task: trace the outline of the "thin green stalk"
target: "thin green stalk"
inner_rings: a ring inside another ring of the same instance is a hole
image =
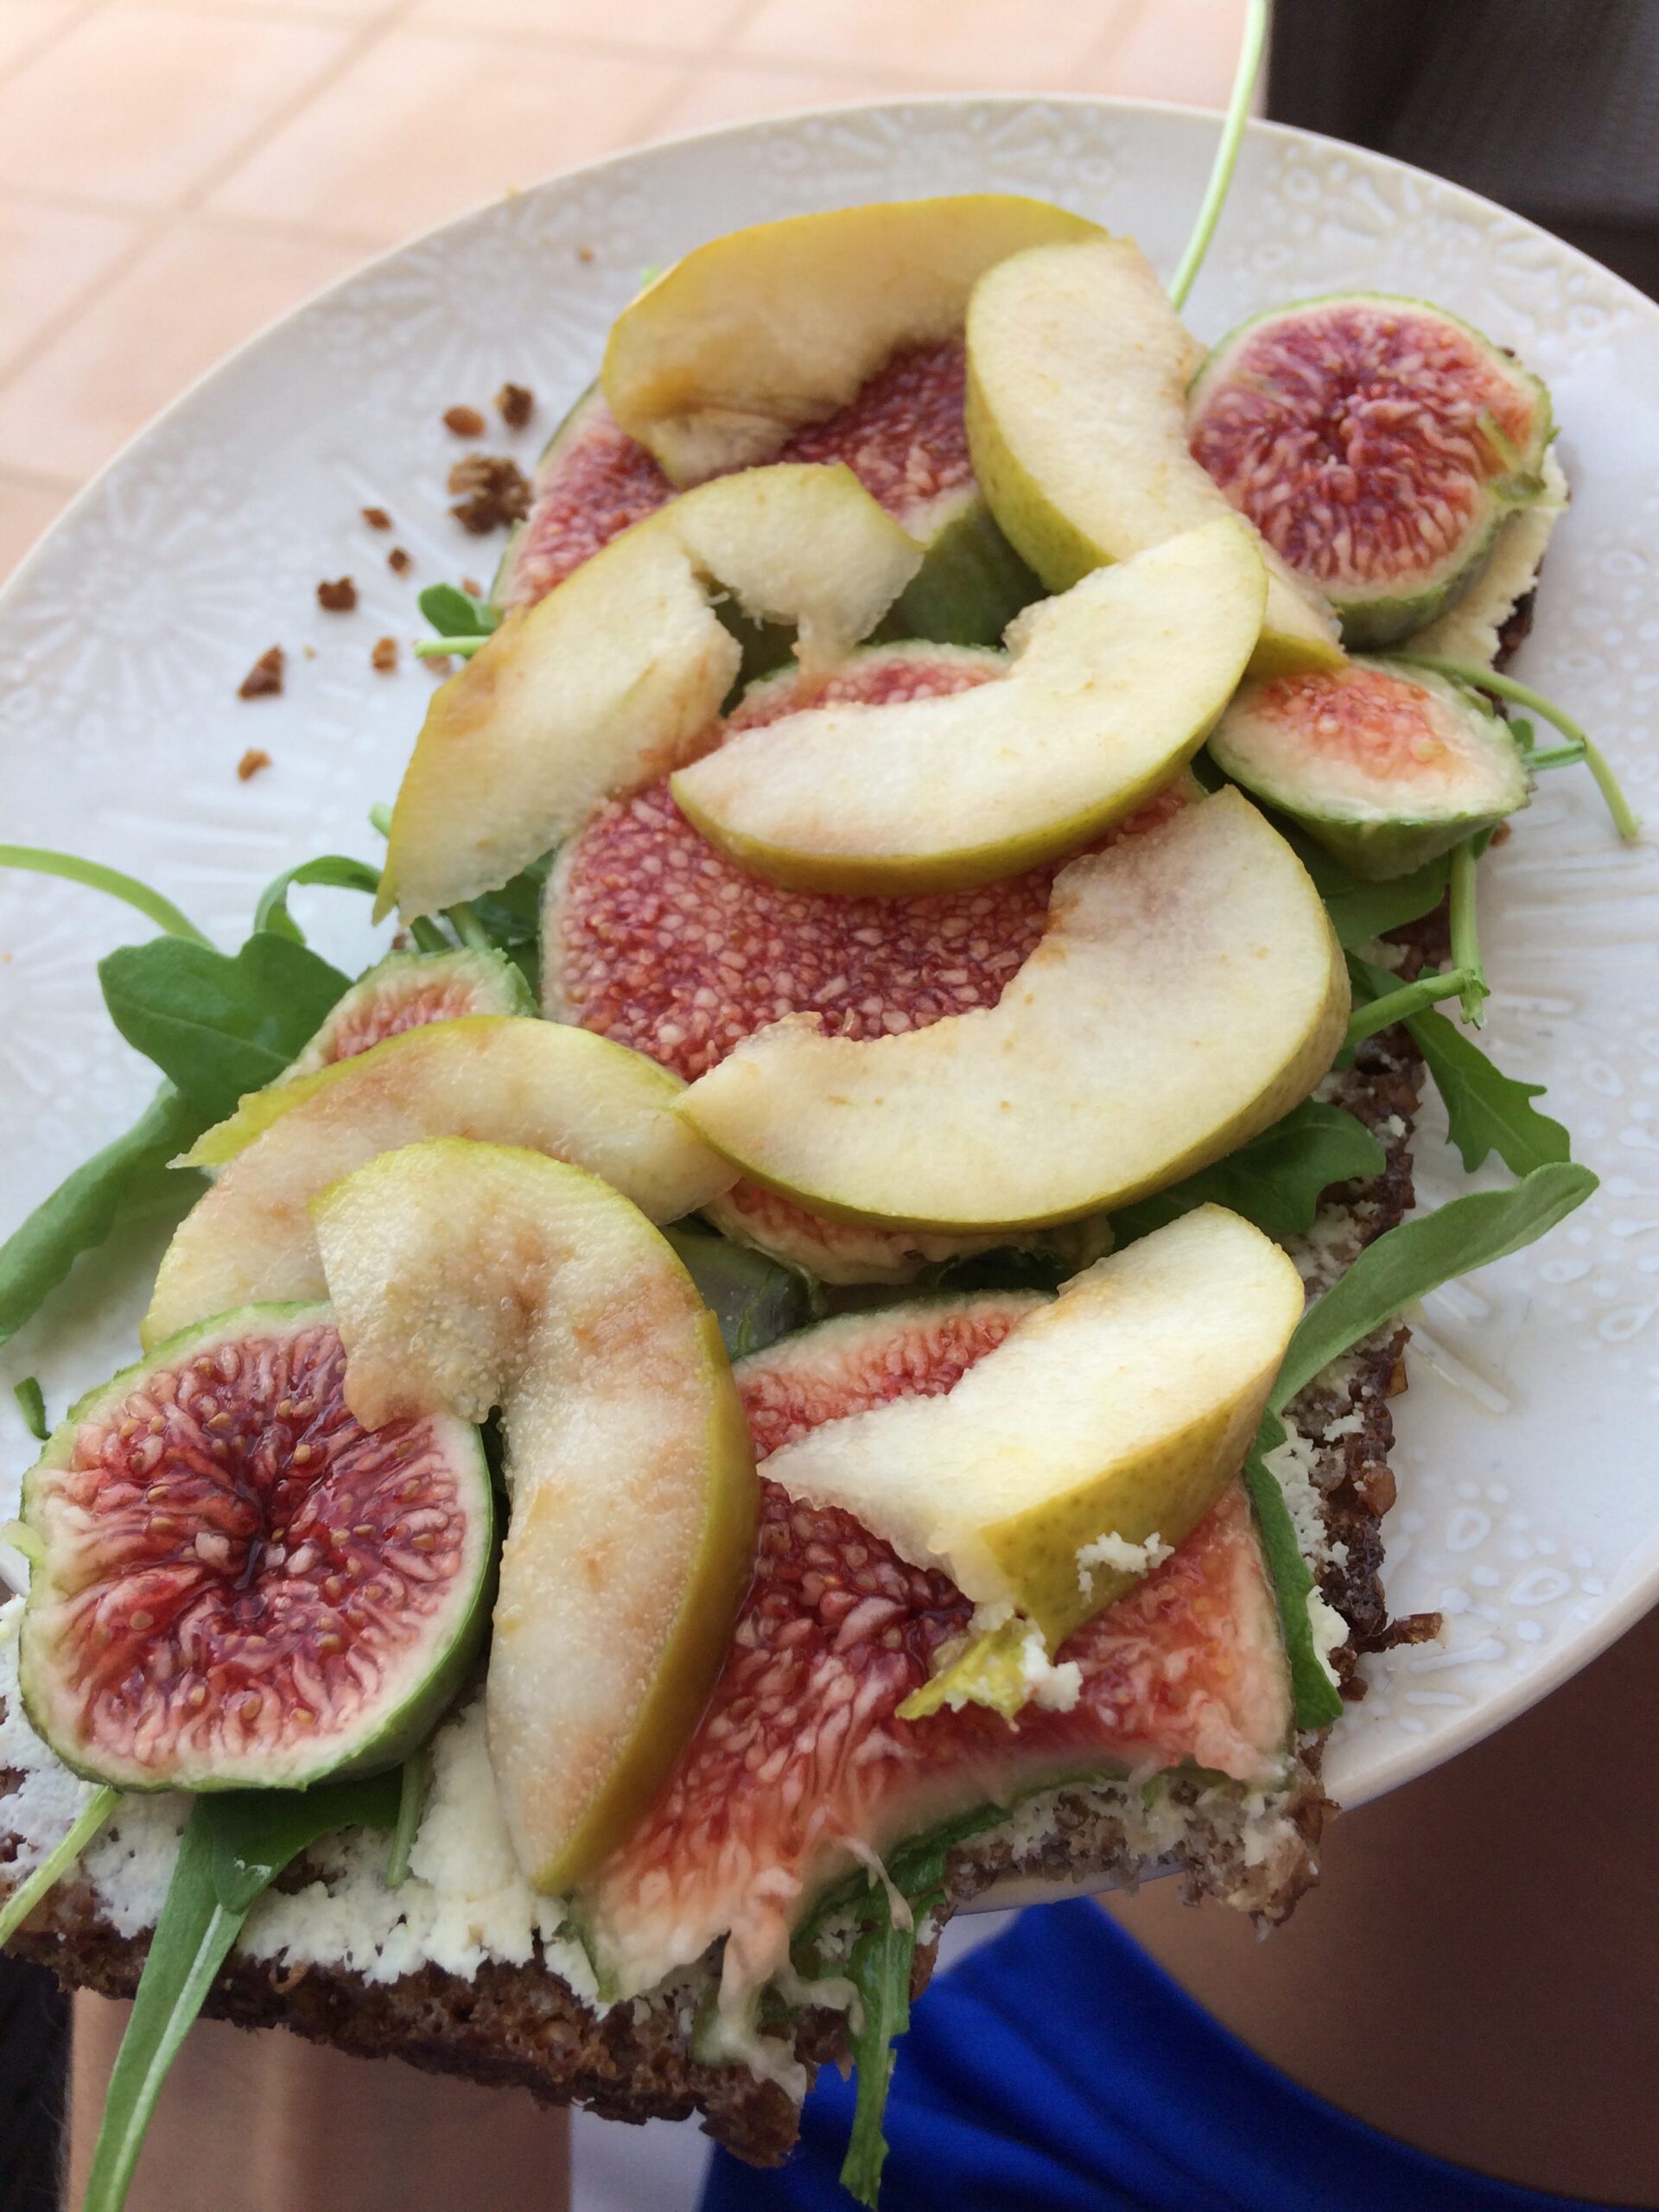
[[[409,925],[410,934],[417,948],[424,953],[448,952],[454,949],[449,940],[435,923],[427,917],[418,917]]]
[[[442,910],[461,944],[468,949],[488,951],[493,949],[493,941],[470,905],[463,901]]]
[[[168,933],[211,947],[212,941],[168,899],[138,880],[118,870],[65,853],[21,845],[0,844],[0,866],[73,880],[124,901]]]
[[[489,641],[486,633],[427,638],[418,641],[413,648],[416,656],[426,658],[456,657],[468,658]]]
[[[73,1867],[113,1813],[120,1794],[111,1787],[98,1789],[60,1843],[8,1898],[0,1912],[0,1948],[3,1946],[43,1899]]]
[[[1209,247],[1230,188],[1265,44],[1268,24],[1268,0],[1249,0],[1243,36],[1224,129],[1197,221],[1169,289],[1171,303],[1178,311],[1184,306]]]
[[[1364,1039],[1436,1003],[1462,994],[1469,979],[1464,971],[1454,968],[1445,972],[1426,976],[1353,1012],[1344,1037],[1343,1051],[1351,1050]]]
[[[410,1853],[420,1828],[429,1796],[432,1764],[430,1749],[423,1746],[410,1755],[402,1767],[397,1823],[391,1838],[385,1875],[386,1886],[394,1889],[402,1886],[409,1876]]]
[[[1484,1001],[1490,994],[1478,946],[1477,919],[1476,854],[1472,840],[1456,847],[1452,857],[1448,902],[1451,954],[1453,971],[1461,971],[1466,979],[1459,995],[1461,1016],[1469,1026],[1478,1028],[1484,1023]]]
[[[390,803],[378,802],[370,807],[368,817],[371,825],[383,838],[390,837],[393,810]]]
[[[1599,786],[1620,838],[1630,842],[1640,834],[1641,823],[1626,798],[1609,763],[1582,727],[1554,702],[1511,677],[1440,657],[1398,654],[1392,657],[1399,664],[1427,669],[1466,686],[1529,708],[1552,723],[1571,744],[1582,747],[1582,757]],[[1534,755],[1533,765],[1539,765],[1539,756]]]
[[[1583,762],[1586,756],[1583,745],[1571,744],[1556,748],[1529,752],[1527,758],[1527,766],[1535,771],[1548,770]]]

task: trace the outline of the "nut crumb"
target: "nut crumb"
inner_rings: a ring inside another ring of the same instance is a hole
[[[249,748],[245,752],[238,764],[237,773],[238,779],[245,783],[258,772],[272,765],[270,755],[262,748]]]
[[[350,612],[357,606],[357,592],[353,580],[348,575],[332,582],[320,582],[316,588],[316,596],[321,607],[330,612]]]
[[[578,261],[584,264],[591,264],[595,258],[594,251],[591,246],[584,245],[576,248],[576,257]]]
[[[457,437],[472,438],[480,435],[486,427],[484,416],[474,407],[457,404],[446,410],[442,419],[446,428]]]
[[[283,692],[285,658],[283,649],[279,645],[274,645],[259,657],[238,688],[238,696],[245,699],[279,695]]]
[[[398,651],[396,638],[387,635],[378,639],[372,649],[370,658],[372,665],[377,672],[386,673],[394,671],[397,666]]]
[[[445,677],[450,674],[453,667],[453,659],[451,656],[422,656],[423,663],[430,674],[435,677]]]
[[[304,658],[308,660],[315,660],[317,657],[315,648],[308,644],[303,646],[302,651]]]
[[[506,380],[495,396],[494,404],[506,426],[513,429],[522,429],[528,423],[534,410],[535,403],[533,392],[530,388]]]
[[[461,588],[469,597],[481,601],[484,595],[484,586],[475,579],[464,576],[461,580]]]
[[[459,497],[449,511],[474,534],[481,535],[524,518],[530,509],[531,485],[512,459],[474,452],[457,463],[450,471],[447,488]]]
[[[372,528],[378,531],[389,531],[391,526],[391,518],[387,510],[377,505],[370,505],[361,508],[362,518]]]
[[[1512,834],[1512,825],[1509,821],[1503,821],[1497,824],[1492,832],[1489,842],[1490,846],[1495,848],[1499,847],[1509,841]]]
[[[411,558],[407,550],[400,546],[394,546],[388,554],[388,565],[396,573],[400,575],[407,571],[411,565]]]

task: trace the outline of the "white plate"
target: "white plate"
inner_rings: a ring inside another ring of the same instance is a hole
[[[1174,265],[1217,137],[1213,118],[1109,102],[985,99],[830,111],[672,143],[574,174],[493,205],[373,264],[241,351],[143,435],[79,499],[0,598],[0,834],[117,861],[162,886],[223,944],[238,941],[264,881],[308,853],[378,854],[365,810],[394,791],[432,679],[409,658],[393,678],[370,671],[372,641],[418,634],[415,585],[487,570],[496,551],[448,518],[442,480],[460,447],[438,424],[454,402],[483,404],[506,376],[535,387],[538,416],[512,444],[525,460],[594,372],[607,325],[652,265],[731,226],[834,204],[977,188],[1040,194],[1134,233],[1160,268]],[[1328,1772],[1350,1803],[1410,1777],[1516,1713],[1590,1658],[1659,1596],[1659,1491],[1653,1467],[1659,1359],[1659,854],[1618,847],[1586,777],[1557,774],[1484,874],[1492,1051],[1508,1070],[1543,1080],[1603,1190],[1545,1244],[1431,1299],[1399,1417],[1401,1503],[1389,1520],[1388,1592],[1395,1609],[1443,1608],[1446,1641],[1370,1664],[1371,1695],[1340,1723]],[[1353,286],[1431,296],[1517,350],[1552,383],[1576,505],[1558,533],[1524,675],[1572,705],[1614,757],[1639,808],[1659,814],[1659,778],[1645,723],[1659,690],[1659,309],[1580,255],[1491,204],[1392,162],[1289,130],[1252,124],[1228,208],[1188,314],[1204,338],[1275,302]],[[92,963],[146,926],[90,891],[0,871],[0,1223],[7,1226],[138,1111],[155,1079],[104,1018]],[[0,1380],[38,1372],[54,1408],[131,1356],[146,1254],[135,1249],[84,1261],[71,1288],[0,1357]],[[359,965],[374,952],[363,901],[320,892],[299,896],[322,950]],[[272,641],[289,649],[289,687],[281,700],[240,702],[237,683]],[[1461,1186],[1427,1114],[1419,1182],[1431,1201]],[[399,581],[358,508],[384,503],[416,566]],[[5,1491],[31,1453],[7,1389],[0,1418]],[[314,586],[346,571],[359,582],[357,614],[321,614]],[[275,766],[245,785],[234,771],[245,747],[267,748]]]

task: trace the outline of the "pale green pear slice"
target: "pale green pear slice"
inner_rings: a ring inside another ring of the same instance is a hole
[[[419,1027],[312,1075],[251,1095],[236,1116],[204,1135],[186,1160],[221,1173],[179,1227],[163,1258],[141,1336],[148,1347],[197,1320],[246,1303],[320,1299],[326,1290],[308,1209],[324,1187],[386,1150],[444,1135],[520,1146],[577,1165],[603,1178],[657,1220],[672,1220],[708,1203],[731,1185],[734,1173],[673,1111],[682,1081],[636,1052],[581,1029],[523,1017],[474,1016]]]
[[[741,647],[716,615],[710,592],[730,594],[753,618],[795,624],[802,664],[831,662],[871,630],[920,566],[921,552],[845,467],[799,464],[744,472],[677,499],[615,538],[532,607],[512,612],[480,650],[434,695],[395,805],[376,916],[396,903],[410,919],[499,886],[574,831],[604,799],[651,782],[681,764],[708,734],[740,668]]]
[[[1081,575],[1233,508],[1187,449],[1185,391],[1202,357],[1140,250],[1129,240],[1104,239],[1034,248],[1001,262],[976,285],[968,312],[967,426],[975,470],[1000,527],[1052,590],[1065,589]],[[1269,581],[1266,616],[1253,665],[1261,675],[1339,662],[1335,617],[1306,592],[1264,544]]]
[[[1328,1068],[1343,1038],[1350,1002],[1345,969],[1322,900],[1290,846],[1238,792],[1226,790],[1066,868],[1055,881],[1046,934],[995,1005],[866,1042],[820,1033],[814,1017],[794,1015],[752,1036],[681,1096],[679,1111],[745,1173],[824,1212],[938,1230],[1032,1228],[1125,1204],[1167,1185],[1235,1148],[1306,1096]]]
[[[346,1403],[370,1429],[421,1408],[478,1421],[501,1408],[511,1500],[486,1693],[488,1749],[503,1810],[519,1862],[534,1886],[556,1894],[589,1873],[645,1815],[701,1713],[725,1659],[737,1605],[750,1577],[758,1487],[748,1429],[716,1325],[674,1251],[633,1205],[591,1175],[531,1152],[447,1139],[385,1154],[317,1198],[315,1225],[346,1359]]]
[[[674,798],[702,835],[748,870],[794,889],[878,895],[965,889],[1020,872],[1093,842],[1172,780],[1198,750],[1235,691],[1259,636],[1267,580],[1254,532],[1237,518],[1223,517],[1084,578],[1064,594],[1027,609],[1008,629],[1009,663],[1002,679],[950,696],[884,706],[833,705],[806,711],[737,737],[672,778]]]
[[[1184,1542],[1240,1470],[1305,1299],[1300,1274],[1279,1247],[1236,1214],[1207,1205],[1096,1264],[1020,1323],[943,1396],[909,1396],[823,1426],[770,1455],[766,1473],[798,1500],[843,1508],[914,1565],[942,1570],[978,1605],[1010,1605],[1039,1628],[1051,1652],[1078,1625],[1130,1588],[1153,1559]]]
[[[1098,226],[1051,204],[1018,195],[981,194],[867,205],[806,214],[731,232],[692,251],[649,285],[613,324],[601,378],[605,397],[619,424],[652,453],[674,483],[684,485],[770,458],[797,427],[830,416],[899,348],[940,341],[960,331],[973,285],[984,270],[1010,254],[1043,242],[1103,237]]]

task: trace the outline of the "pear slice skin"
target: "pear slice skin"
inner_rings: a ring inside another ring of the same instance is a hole
[[[515,1852],[534,1887],[556,1895],[590,1872],[647,1813],[715,1685],[752,1566],[758,1489],[749,1431],[716,1325],[672,1249],[633,1205],[583,1171],[524,1150],[447,1138],[386,1153],[318,1197],[313,1210],[331,1297],[346,1352],[346,1401],[372,1428],[420,1406],[480,1420],[493,1405],[502,1408],[512,1512],[501,1562],[486,1696],[490,1758]]]
[[[1064,1287],[1057,1300],[1028,1316],[944,1396],[905,1398],[821,1427],[770,1456],[766,1474],[804,1503],[842,1507],[914,1565],[942,1570],[977,1605],[1011,1603],[1040,1629],[1050,1650],[1140,1579],[1125,1567],[1079,1567],[1078,1551],[1108,1535],[1177,1548],[1201,1522],[1241,1467],[1305,1300],[1301,1278],[1287,1256],[1258,1230],[1224,1208],[1208,1205],[1102,1261]]]
[[[1260,635],[1267,581],[1254,532],[1240,521],[1220,518],[1081,579],[1064,595],[1039,603],[1011,625],[1006,677],[953,696],[881,707],[820,707],[739,737],[672,777],[673,798],[702,834],[745,868],[792,889],[880,896],[963,890],[1021,872],[1091,842],[1144,804],[1190,761],[1233,695]]]
[[[1225,1155],[1306,1096],[1333,1061],[1351,1007],[1345,967],[1323,902],[1290,846],[1237,791],[1225,789],[1151,830],[1071,863],[1055,881],[1046,934],[996,1004],[894,1036],[860,1041],[821,1034],[813,1016],[791,1016],[747,1039],[681,1096],[677,1109],[743,1173],[824,1212],[921,1228],[966,1231],[1043,1226],[1133,1202]]]
[[[735,1174],[673,1112],[682,1081],[631,1049],[580,1029],[527,1017],[470,1016],[416,1027],[315,1074],[251,1095],[235,1116],[205,1134],[186,1160],[220,1173],[179,1227],[163,1258],[140,1338],[148,1348],[195,1321],[241,1304],[322,1298],[326,1287],[307,1206],[319,1192],[382,1152],[445,1135],[513,1144],[575,1163],[604,1177],[655,1219],[675,1220],[729,1189]]]
[[[605,397],[619,424],[653,454],[672,481],[683,486],[769,459],[796,428],[834,415],[898,349],[938,341],[959,331],[976,279],[1005,256],[1042,242],[1103,237],[1099,226],[1048,203],[1023,196],[982,194],[873,204],[811,213],[735,231],[692,251],[660,276],[615,321],[601,376]]]
[[[1000,527],[1052,591],[1065,589],[1089,570],[1234,509],[1186,448],[1185,389],[1204,356],[1177,316],[1149,264],[1131,240],[1103,239],[1033,248],[1004,260],[979,281],[968,309],[967,427],[974,468]],[[1260,676],[1342,661],[1336,622],[1264,544],[1268,575],[1267,614],[1251,667]]]
[[[573,832],[604,799],[655,780],[684,761],[707,735],[739,670],[742,652],[710,604],[709,585],[726,588],[754,619],[796,623],[802,664],[830,663],[869,632],[919,569],[922,553],[843,465],[786,464],[725,478],[674,501],[623,532],[532,607],[511,612],[480,651],[434,694],[395,804],[376,918],[396,905],[409,920],[499,887]]]

